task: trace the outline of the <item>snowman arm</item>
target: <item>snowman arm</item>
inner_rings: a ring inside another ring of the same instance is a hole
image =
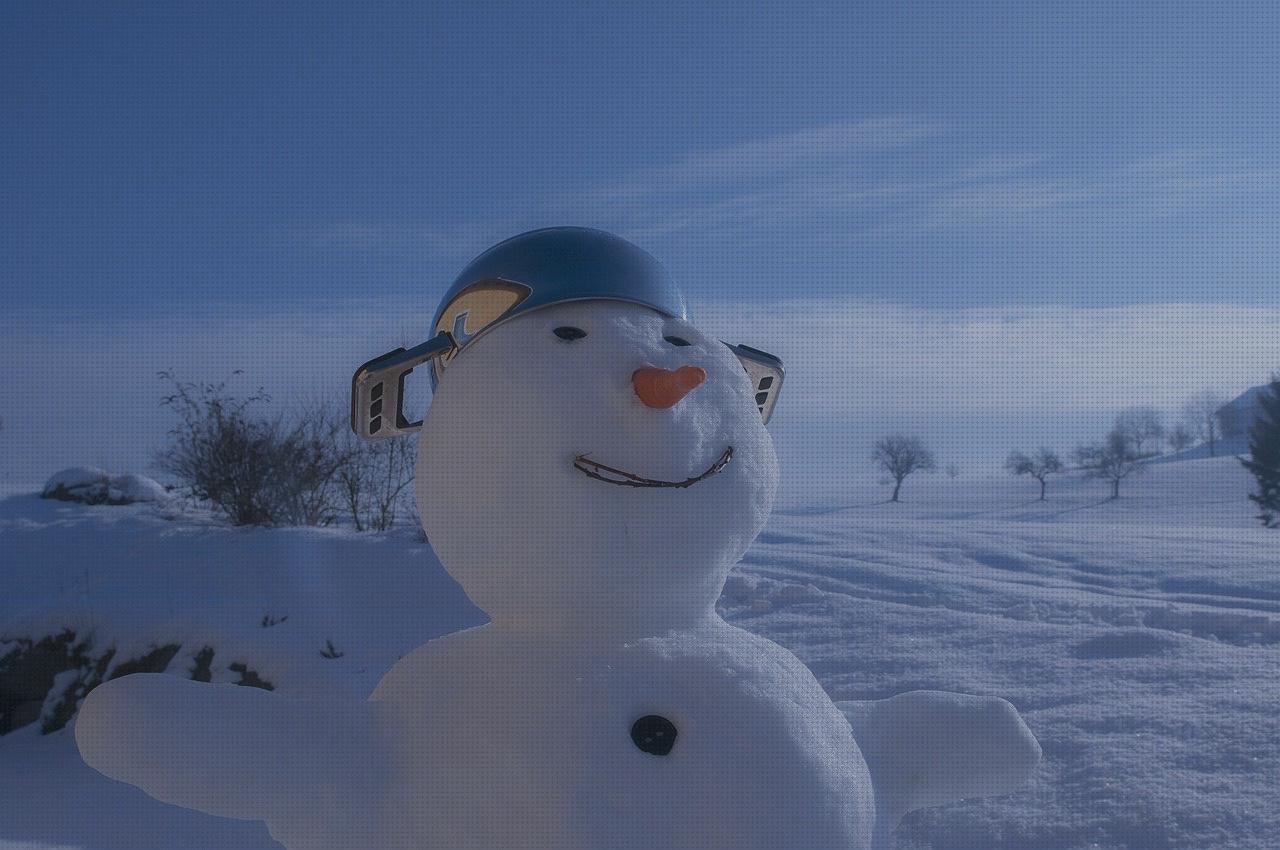
[[[1005,700],[935,691],[914,691],[877,701],[836,703],[850,723],[856,741],[868,765],[876,795],[878,815],[892,825],[907,812],[969,798],[1014,792],[1029,780],[1042,755],[1038,743],[1013,706]]]
[[[76,720],[75,738],[84,761],[108,777],[133,784],[160,801],[225,817],[260,820],[304,806],[330,806],[371,780],[372,731],[362,702],[331,706],[272,694],[260,689],[228,684],[205,684],[161,674],[134,674],[102,684],[87,696]]]

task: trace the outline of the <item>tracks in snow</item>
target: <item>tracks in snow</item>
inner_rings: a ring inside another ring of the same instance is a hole
[[[760,538],[726,588],[725,602],[748,613],[821,600],[826,593],[879,603],[1066,624],[1085,623],[1105,627],[1143,627],[1239,646],[1280,644],[1280,539],[1246,529],[961,521],[905,520],[886,521],[835,515],[778,518]]]

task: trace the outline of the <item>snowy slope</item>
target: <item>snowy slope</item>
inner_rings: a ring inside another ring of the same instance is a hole
[[[903,504],[883,504],[887,489],[874,482],[813,482],[821,495],[782,506],[729,582],[720,606],[728,618],[793,650],[837,699],[877,698],[916,687],[1005,696],[1017,705],[1045,748],[1045,760],[1032,787],[1007,798],[954,805],[908,816],[898,846],[917,848],[1271,848],[1280,837],[1280,536],[1254,524],[1245,473],[1231,457],[1162,464],[1125,484],[1120,501],[1106,502],[1103,482],[1052,479],[1047,503],[1034,502],[1034,481],[924,476],[907,481]],[[364,692],[401,653],[422,640],[481,620],[409,528],[384,536],[311,529],[233,530],[200,515],[165,515],[151,506],[85,507],[16,496],[0,502],[0,633],[66,627],[97,630],[100,640],[142,647],[162,640],[216,646],[223,663],[246,660],[285,692],[338,686]],[[155,803],[134,789],[104,780],[79,763],[68,729],[45,736],[29,726],[0,739],[0,845],[100,848],[276,847],[259,825],[220,820]],[[346,653],[336,660],[319,655],[327,639]],[[263,615],[290,619],[263,629]]]
[[[387,667],[422,641],[486,620],[438,565],[416,531],[406,527],[387,535],[359,535],[340,529],[294,528],[231,528],[204,514],[187,515],[148,506],[85,506],[16,495],[0,502],[0,530],[5,542],[5,594],[0,599],[0,634],[39,635],[69,629],[117,647],[122,658],[155,643],[181,642],[184,655],[207,645],[221,651],[224,667],[235,660],[250,661],[261,676],[287,690],[346,685],[367,694]],[[322,657],[328,641],[342,657]]]

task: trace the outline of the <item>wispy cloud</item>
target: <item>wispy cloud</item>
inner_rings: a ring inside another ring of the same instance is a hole
[[[944,155],[964,135],[926,121],[899,117],[779,136],[702,154],[608,188],[585,192],[573,202],[594,217],[614,221],[625,234],[641,240],[681,232],[714,233],[749,238],[775,229],[788,234],[803,228],[807,238],[827,246],[959,228],[981,228],[1089,222],[1108,215],[1120,223],[1156,219],[1199,204],[1211,206],[1228,198],[1280,196],[1280,170],[1266,164],[1204,150],[1176,150],[1158,153],[1121,164],[1090,168],[1059,161],[1046,152],[988,152],[957,160]],[[895,166],[873,156],[887,151],[914,152],[915,160]]]
[[[908,147],[943,133],[941,125],[917,117],[899,115],[836,122],[691,153],[663,166],[639,170],[541,198],[503,199],[503,216],[494,220],[461,223],[446,228],[415,222],[349,220],[290,229],[288,239],[314,249],[426,251],[452,255],[461,244],[477,251],[492,237],[556,221],[592,222],[638,239],[718,227],[750,228],[767,226],[772,217],[814,215],[913,190],[909,184],[872,183],[858,175],[867,156]],[[997,172],[1028,161],[1027,157],[996,158],[976,162],[973,167]]]
[[[668,165],[631,174],[590,189],[584,193],[564,198],[559,202],[572,203],[632,200],[651,195],[679,195],[695,191],[789,180],[796,172],[808,173],[816,169],[837,170],[870,153],[903,147],[941,132],[940,125],[912,116],[887,116],[879,118],[837,122],[747,141],[691,154]]]
[[[1056,161],[1049,153],[1008,151],[981,153],[957,160],[944,155],[964,134],[918,118],[896,116],[876,120],[830,125],[698,153],[670,165],[553,201],[552,206],[612,224],[631,238],[645,240],[683,232],[749,238],[777,230],[794,239],[794,231],[805,230],[805,238],[827,246],[919,234],[941,229],[1006,227],[1095,221],[1105,215],[1123,223],[1158,218],[1199,204],[1211,205],[1231,197],[1280,195],[1280,169],[1239,157],[1225,157],[1211,150],[1175,150],[1157,153],[1122,164],[1087,168]],[[915,161],[895,167],[875,158],[887,152],[916,153]]]
[[[917,206],[916,213],[898,226],[922,229],[962,226],[990,226],[1061,221],[1068,216],[1096,216],[1102,213],[1123,221],[1157,219],[1198,203],[1214,203],[1228,196],[1275,196],[1280,190],[1280,170],[1237,159],[1223,159],[1205,151],[1172,151],[1144,158],[1122,165],[1069,176],[1021,176],[1014,169],[989,181],[953,187],[939,182],[937,194]]]
[[[282,241],[315,250],[336,250],[414,252],[452,256],[460,250],[465,252],[475,245],[518,231],[522,220],[516,216],[503,219],[456,223],[445,227],[410,222],[345,220],[321,224],[291,227],[282,235]]]
[[[895,224],[900,228],[931,228],[959,226],[1009,224],[1048,210],[1100,198],[1099,187],[1075,181],[1047,179],[1011,179],[995,183],[955,188],[940,192],[920,205],[913,215],[900,220]]]
[[[995,153],[979,157],[973,161],[936,181],[936,185],[941,186],[966,184],[1004,177],[1038,165],[1047,158],[1043,153]]]
[[[294,238],[312,247],[400,251],[414,250],[446,255],[474,252],[504,235],[555,221],[591,222],[643,242],[680,234],[750,240],[776,233],[826,246],[923,235],[940,229],[981,228],[1090,222],[1105,214],[1123,222],[1159,218],[1198,204],[1214,204],[1228,197],[1280,196],[1280,171],[1269,165],[1204,150],[1173,150],[1096,168],[1061,161],[1045,151],[986,151],[959,157],[951,152],[967,145],[964,132],[917,116],[896,115],[831,123],[694,152],[665,165],[624,174],[541,198],[503,199],[501,218],[442,227],[400,222],[338,222],[294,231]]]
[[[698,321],[725,338],[764,348],[781,356],[788,367],[787,400],[816,419],[856,421],[870,417],[897,416],[916,423],[940,415],[998,419],[1093,412],[1101,416],[1132,404],[1149,404],[1175,411],[1193,391],[1209,386],[1229,394],[1263,381],[1280,365],[1280,310],[1213,304],[1161,304],[1108,308],[1051,306],[1009,309],[961,309],[921,308],[835,295],[816,299],[789,299],[743,311],[732,305],[714,301],[696,305]]]

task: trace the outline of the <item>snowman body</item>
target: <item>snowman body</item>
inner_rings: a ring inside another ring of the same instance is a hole
[[[551,305],[479,337],[444,373],[421,431],[417,484],[420,517],[441,562],[493,620],[484,627],[431,642],[397,663],[371,696],[381,737],[396,742],[388,782],[397,819],[384,844],[460,848],[803,848],[851,850],[868,847],[874,816],[870,779],[846,720],[804,665],[782,647],[726,624],[713,610],[725,578],[768,517],[777,481],[776,459],[742,367],[727,347],[688,324],[645,307],[602,300]],[[682,369],[699,371],[700,382],[656,400],[636,383],[641,370],[672,377]],[[644,749],[644,719],[665,731],[670,750]]]
[[[430,643],[403,659],[382,681],[372,701],[383,735],[397,742],[390,772],[388,808],[400,817],[386,819],[383,847],[620,849],[682,848],[854,850],[868,846],[874,819],[870,780],[847,721],[806,669],[791,653],[713,618],[696,628],[618,644],[578,646],[486,626]],[[675,735],[666,745],[637,740],[637,721],[646,720]]]

